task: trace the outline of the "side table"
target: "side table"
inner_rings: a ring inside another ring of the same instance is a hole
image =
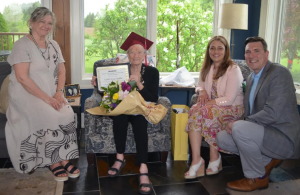
[[[77,131],[76,129],[77,133],[78,145],[78,147],[80,143],[81,131],[81,96],[76,96],[78,97],[68,97],[66,98],[67,100],[72,99],[76,100],[73,102],[69,102],[69,103],[77,117]]]
[[[187,91],[187,100],[186,105],[189,106],[190,106],[190,99],[189,97],[191,93],[191,97],[194,93],[195,95],[195,86],[190,87],[174,86],[167,86],[163,85],[158,87],[161,89],[161,96],[165,96],[165,94],[169,91],[178,91],[182,90]]]

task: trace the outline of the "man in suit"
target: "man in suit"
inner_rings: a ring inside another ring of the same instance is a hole
[[[229,123],[226,130],[218,133],[217,138],[217,144],[224,150],[240,155],[242,165],[245,178],[239,180],[227,183],[227,186],[231,189],[241,191],[252,191],[258,189],[264,189],[268,187],[269,181],[268,177],[272,169],[280,165],[282,159],[299,158],[300,154],[300,119],[298,111],[294,83],[289,70],[281,65],[268,60],[269,51],[267,49],[267,44],[264,39],[257,37],[251,37],[245,40],[245,59],[247,64],[253,71],[246,80],[246,90],[244,100],[244,106],[245,110],[243,118],[237,121]]]

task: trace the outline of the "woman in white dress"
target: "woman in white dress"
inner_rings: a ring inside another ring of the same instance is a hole
[[[64,97],[63,92],[65,81],[65,71],[64,60],[58,44],[53,40],[48,40],[47,36],[55,25],[55,16],[51,11],[44,7],[38,7],[33,12],[28,22],[30,30],[30,34],[26,35],[15,42],[13,49],[7,60],[12,67],[12,72],[10,76],[9,91],[9,106],[6,114],[8,119],[5,129],[8,151],[15,170],[21,173],[29,173],[40,167],[48,167],[53,173],[56,181],[64,181],[68,180],[68,176],[74,178],[80,175],[80,170],[73,165],[68,161],[79,157],[76,130],[74,118],[74,112]]]

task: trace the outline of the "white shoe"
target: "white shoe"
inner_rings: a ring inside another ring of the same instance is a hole
[[[195,179],[196,177],[200,177],[205,176],[204,168],[205,164],[203,159],[201,158],[200,162],[194,165],[190,166],[188,173],[187,171],[188,175],[184,174],[185,179]]]
[[[212,162],[209,162],[209,164],[206,170],[206,174],[209,175],[213,175],[219,173],[222,169],[222,165],[221,156],[219,153],[219,158],[216,160]],[[211,169],[213,171],[209,172],[207,171],[207,169]]]

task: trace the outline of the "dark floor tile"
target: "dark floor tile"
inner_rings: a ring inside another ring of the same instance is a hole
[[[160,162],[161,161],[160,152],[151,152],[149,153],[148,154],[148,163],[155,162]]]
[[[300,169],[298,166],[297,168],[291,169],[282,169],[284,170],[290,175],[296,179],[300,179]]]
[[[289,159],[287,160],[283,160],[282,165],[281,163],[280,167],[285,170],[297,168],[300,168],[300,159]]]
[[[11,160],[7,160],[3,167],[4,168],[14,168],[12,162],[9,161]]]
[[[0,168],[4,168],[5,163],[7,160],[7,158],[0,158]]]
[[[97,157],[97,159],[98,173],[99,177],[107,177],[108,175],[107,173],[110,167],[114,164],[115,160],[115,155],[109,155],[105,157]],[[120,175],[137,174],[139,173],[139,166],[136,165],[135,159],[135,155],[133,154],[126,154],[125,156],[126,164],[125,166],[121,171]]]
[[[102,156],[104,157],[97,157],[96,162],[97,160],[97,165],[98,169],[97,167],[98,173],[98,177],[106,177],[108,176],[107,173],[109,169],[108,157],[106,156]]]
[[[108,177],[103,177],[99,179],[100,183],[100,187],[101,195],[118,195],[122,194],[127,195],[140,195],[139,190],[139,185],[138,176],[136,175],[127,175],[125,176],[121,176],[112,178]],[[152,190],[152,195],[155,194]]]
[[[201,183],[197,182],[193,183],[188,183],[180,184],[168,185],[158,186],[154,186],[155,193],[158,195],[180,195],[200,195],[198,194],[205,195],[209,195],[209,193]]]
[[[244,177],[243,172],[242,172],[238,170],[234,167],[225,167],[224,169],[217,174],[215,175],[206,176],[198,178],[199,180],[210,194],[218,194],[227,193],[226,189],[225,189],[228,182],[234,181],[240,179]]]
[[[269,180],[272,182],[278,182],[283,181],[296,179],[294,177],[281,168],[275,168],[277,169],[273,169],[269,177]]]
[[[240,157],[236,155],[231,155],[233,156],[223,156],[223,160],[224,159],[231,164],[231,166],[235,167],[236,168],[240,171],[242,171],[242,166],[241,162]]]
[[[64,182],[64,189],[63,191],[64,193],[69,192],[78,192],[95,191],[99,190],[99,185],[98,181],[97,168],[96,166],[91,166],[87,167],[79,168],[81,172],[81,174],[78,178],[72,179],[71,177],[68,181]]]
[[[291,159],[287,160],[284,160],[280,167],[282,169],[288,173],[288,174],[292,176],[296,179],[300,179],[300,159]],[[274,168],[273,170],[275,170]]]
[[[157,186],[158,185],[166,185],[178,183],[193,182],[197,181],[197,179],[187,180],[184,178],[184,174],[188,169],[186,162],[182,161],[169,161],[166,163],[150,163],[148,164],[148,168],[150,175],[150,179],[153,184],[153,185]]]
[[[82,192],[68,193],[63,193],[63,195],[100,195],[100,191],[90,191],[88,192]]]
[[[72,163],[79,168],[81,168],[88,167],[87,156],[85,152],[85,149],[80,149],[79,152],[80,150],[80,154],[78,159],[73,159],[69,161]]]

